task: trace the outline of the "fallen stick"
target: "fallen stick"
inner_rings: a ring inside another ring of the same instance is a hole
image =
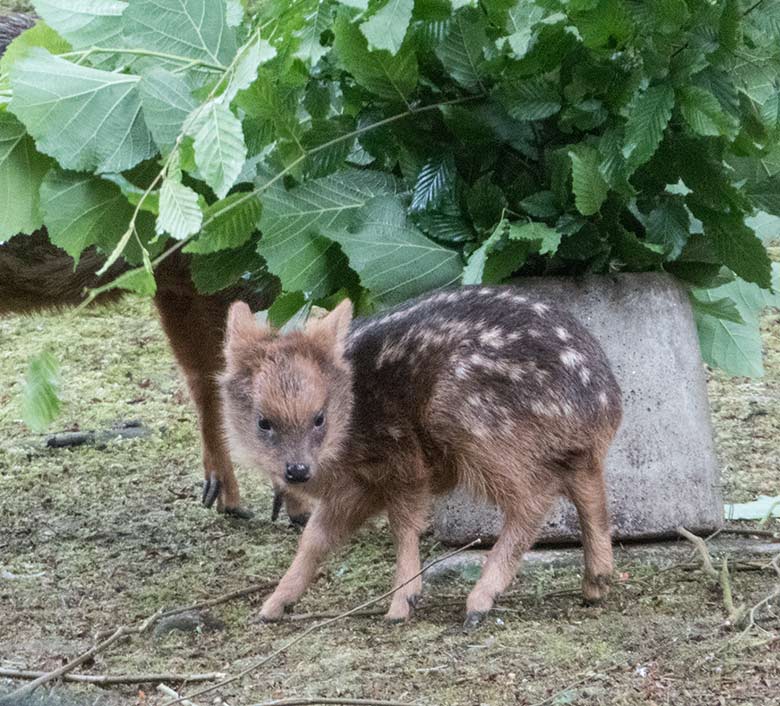
[[[728,620],[731,625],[739,625],[745,616],[745,607],[734,605],[727,560],[724,556],[722,567],[720,572],[715,569],[705,541],[682,527],[677,527],[677,533],[694,544],[702,559],[702,570],[710,577],[717,581],[721,589],[723,602],[728,614]]]
[[[161,683],[155,688],[159,691],[169,697],[179,698],[179,694],[174,690],[162,683]],[[181,701],[182,706],[198,706],[193,702],[185,699]]]
[[[225,673],[215,672],[216,673],[192,674],[177,674],[173,673],[161,674],[98,675],[65,673],[60,678],[64,681],[94,684],[96,685],[139,684],[152,683],[165,681],[174,682],[195,682],[216,681],[225,677]],[[48,674],[47,672],[4,668],[0,668],[0,677],[26,680],[39,678]]]
[[[7,696],[0,698],[0,704],[12,704],[20,701],[23,696],[27,696],[40,686],[68,674],[81,664],[103,651],[119,640],[131,634],[141,634],[157,619],[162,611],[159,611],[136,627],[121,626],[108,638],[96,644],[84,653],[56,670],[45,673],[35,679],[31,683],[17,689]]]
[[[194,698],[215,690],[240,679],[263,666],[279,655],[283,653],[312,633],[337,621],[362,611],[371,606],[385,599],[413,581],[433,566],[472,547],[481,543],[481,538],[477,539],[453,551],[446,554],[431,562],[409,579],[390,590],[351,609],[334,617],[315,624],[262,659],[233,676],[218,683],[190,694],[185,698]],[[171,706],[182,701],[184,697],[167,702],[162,706]]]
[[[377,701],[373,699],[343,699],[319,698],[315,697],[308,699],[280,699],[276,701],[262,701],[257,704],[252,704],[252,706],[310,706],[313,704],[341,704],[344,706],[415,706],[407,701]]]

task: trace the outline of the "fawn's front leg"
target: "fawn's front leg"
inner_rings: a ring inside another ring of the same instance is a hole
[[[376,507],[369,497],[359,492],[346,493],[335,500],[330,498],[321,500],[316,506],[302,534],[297,551],[292,563],[273,593],[263,604],[259,618],[264,621],[273,621],[281,618],[287,606],[294,604],[301,596],[311,583],[319,566],[330,551],[342,542],[374,512]]]

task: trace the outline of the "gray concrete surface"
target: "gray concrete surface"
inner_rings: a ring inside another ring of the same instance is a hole
[[[566,307],[584,323],[605,348],[623,392],[624,420],[608,457],[607,479],[614,535],[618,540],[670,536],[680,524],[693,531],[706,532],[722,525],[723,511],[704,372],[695,325],[686,292],[673,278],[653,273],[591,276],[577,280],[569,278],[526,278],[516,286],[525,294]],[[500,512],[491,506],[472,500],[464,491],[460,490],[438,499],[433,514],[434,537],[447,545],[462,545],[480,536],[487,543],[494,540],[503,522]],[[577,540],[579,535],[576,513],[570,503],[562,499],[547,521],[539,539],[553,542]]]

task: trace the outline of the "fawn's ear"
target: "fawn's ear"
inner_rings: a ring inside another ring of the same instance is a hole
[[[333,351],[337,357],[342,357],[345,351],[347,338],[353,314],[353,305],[349,299],[343,299],[332,311],[322,318],[309,321],[305,329],[306,334],[329,350]]]
[[[229,307],[225,335],[225,352],[227,356],[238,347],[245,343],[254,342],[265,334],[271,332],[267,325],[259,324],[246,302],[236,301]]]

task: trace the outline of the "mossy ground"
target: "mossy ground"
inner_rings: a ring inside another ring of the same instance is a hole
[[[55,313],[0,319],[0,587],[0,665],[49,670],[91,645],[94,633],[147,616],[159,608],[185,604],[279,576],[295,551],[296,532],[268,519],[272,496],[260,478],[247,470],[239,474],[245,499],[258,513],[252,521],[233,520],[201,509],[199,445],[194,414],[149,301],[129,298],[114,306],[80,313]],[[724,612],[719,593],[699,572],[667,571],[626,563],[617,566],[623,578],[602,608],[585,608],[575,594],[544,595],[578,585],[576,569],[537,572],[519,579],[493,620],[469,636],[460,630],[467,583],[454,583],[429,592],[428,604],[408,626],[385,626],[378,617],[346,619],[310,636],[257,673],[218,693],[233,706],[286,696],[350,696],[404,700],[421,704],[535,704],[562,690],[550,703],[605,704],[753,704],[780,703],[780,643],[755,647],[756,637],[733,643],[734,632],[724,628]],[[730,380],[718,373],[711,375],[712,403],[728,498],[743,500],[780,490],[777,441],[780,424],[780,341],[777,311],[764,317],[767,376],[760,380]],[[250,622],[261,596],[216,607],[210,613],[225,624],[223,631],[172,634],[160,641],[138,637],[114,647],[85,668],[96,673],[237,671],[299,633],[311,623],[289,622],[265,627]],[[50,347],[62,362],[63,411],[58,429],[105,429],[122,420],[137,419],[153,431],[147,438],[111,442],[104,448],[49,449],[21,423],[17,400],[29,356]],[[391,579],[393,546],[380,520],[328,562],[325,573],[296,609],[297,613],[345,610],[387,589]],[[159,704],[162,698],[147,684],[145,698],[132,686],[101,690],[59,686],[55,694],[84,695],[84,704]],[[773,575],[768,572],[738,572],[733,579],[737,600],[751,605],[772,589]],[[426,556],[442,551],[426,539],[423,549]],[[199,703],[212,703],[213,693]]]

